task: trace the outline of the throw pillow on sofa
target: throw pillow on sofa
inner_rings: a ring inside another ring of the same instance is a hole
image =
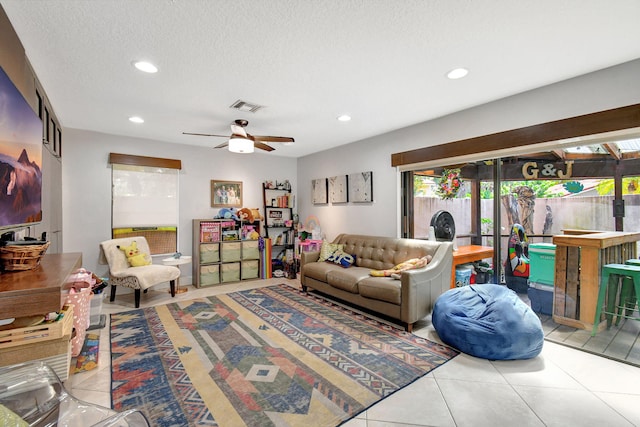
[[[355,262],[355,256],[347,253],[340,249],[338,249],[329,256],[326,261],[334,263],[341,266],[345,268],[352,266]]]
[[[323,240],[318,261],[319,262],[323,262],[327,260],[336,250],[343,250],[344,245],[340,244],[334,244],[327,241]]]

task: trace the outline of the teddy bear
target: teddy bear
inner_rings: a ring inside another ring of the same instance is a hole
[[[148,258],[146,254],[142,254],[137,247],[136,241],[132,241],[129,246],[119,245],[118,244],[117,248],[123,251],[126,257],[128,262],[131,267],[135,267],[149,265],[153,262]]]

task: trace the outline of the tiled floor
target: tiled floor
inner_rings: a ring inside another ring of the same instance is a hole
[[[370,408],[343,426],[350,427],[417,426],[562,426],[640,426],[640,368],[545,341],[542,355],[530,360],[493,362],[462,354],[446,364]],[[71,376],[66,385],[72,394],[93,403],[110,406],[110,373],[109,330],[108,325],[101,332],[99,365],[96,369]],[[272,279],[264,281],[241,282],[212,288],[196,289],[188,285],[188,291],[175,297],[184,299],[229,292],[286,282],[298,287],[298,282],[279,279]],[[106,300],[103,306],[103,314],[133,309],[133,294],[118,296],[113,304]],[[142,296],[142,305],[147,306],[172,302],[166,290],[151,290]],[[425,319],[416,325],[416,334],[435,341],[439,340],[429,321]]]

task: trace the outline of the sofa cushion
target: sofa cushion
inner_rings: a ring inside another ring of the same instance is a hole
[[[320,262],[312,262],[303,266],[305,276],[311,278],[324,282],[327,282],[327,272],[334,270],[344,270],[343,268],[337,265],[332,263]]]
[[[335,268],[327,272],[326,278],[326,282],[333,287],[353,293],[358,293],[358,282],[365,278],[369,277],[369,270],[362,268],[354,267],[346,269],[331,264],[327,264]]]
[[[359,292],[361,296],[400,305],[401,303],[401,282],[388,277],[368,277],[359,281],[358,286]]]

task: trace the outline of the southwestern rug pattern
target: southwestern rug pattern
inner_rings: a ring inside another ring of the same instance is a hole
[[[458,351],[411,334],[315,295],[303,293],[287,285],[269,287],[173,303],[162,306],[135,310],[111,315],[112,407],[119,411],[135,407],[142,410],[154,426],[335,426],[351,418],[387,396],[411,383],[457,355]]]

